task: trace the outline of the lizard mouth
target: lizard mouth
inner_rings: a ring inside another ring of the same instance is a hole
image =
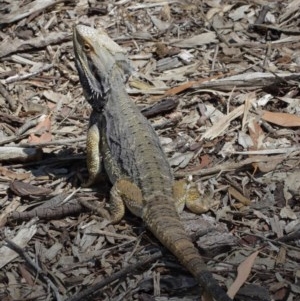
[[[100,73],[99,75],[99,68],[95,67],[95,63],[100,64],[102,63],[99,60],[93,53],[87,54],[84,50],[82,46],[81,37],[75,28],[73,37],[73,41],[75,50],[75,64],[78,71],[80,81],[87,99],[92,106],[97,109],[102,109],[105,103],[104,103],[106,92],[104,86],[102,85],[103,81]]]

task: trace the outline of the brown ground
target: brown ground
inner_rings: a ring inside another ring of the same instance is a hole
[[[0,107],[0,157],[1,193],[0,300],[77,300],[78,294],[88,288],[95,292],[97,282],[101,289],[83,300],[199,300],[199,291],[194,281],[168,252],[158,259],[154,255],[163,249],[145,228],[140,220],[128,213],[119,225],[109,225],[80,204],[80,200],[102,202],[107,200],[109,185],[103,181],[96,190],[79,188],[87,176],[85,161],[85,139],[90,108],[84,99],[75,68],[71,37],[72,27],[77,23],[106,28],[110,36],[127,50],[136,71],[129,80],[128,91],[134,101],[140,105],[158,131],[177,178],[189,176],[198,184],[200,192],[211,199],[211,210],[199,217],[186,211],[182,215],[183,222],[199,246],[216,278],[233,295],[242,287],[234,300],[300,300],[299,196],[300,178],[299,159],[300,93],[299,89],[300,67],[299,0],[279,1],[196,1],[130,1],[126,0],[112,1],[23,1],[7,0],[0,3]],[[120,280],[114,280],[115,273],[129,266]],[[134,271],[134,265],[140,263],[140,268]],[[109,285],[101,285],[104,278]]]

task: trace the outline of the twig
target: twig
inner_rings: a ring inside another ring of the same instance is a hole
[[[152,105],[142,109],[141,112],[144,116],[148,118],[153,117],[157,115],[161,115],[167,112],[171,111],[177,107],[179,103],[178,99],[177,99],[173,97],[167,97]]]
[[[0,141],[0,146],[3,145],[8,144],[6,143],[16,142],[25,138],[29,135],[26,134],[24,134],[19,136],[17,135],[12,135]],[[26,145],[29,146],[29,144]]]
[[[297,229],[291,233],[282,237],[278,238],[277,241],[284,243],[286,243],[290,241],[295,241],[300,239],[300,228]]]
[[[58,219],[66,216],[75,215],[81,213],[86,209],[78,201],[75,203],[69,204],[71,203],[64,204],[65,200],[73,196],[78,190],[75,190],[70,196],[65,194],[59,195],[51,199],[44,203],[40,206],[29,211],[21,212],[14,211],[9,215],[9,219],[14,220],[28,220],[32,218],[37,216],[41,219]]]
[[[28,16],[43,12],[45,9],[51,6],[56,5],[61,2],[64,2],[61,0],[49,0],[45,1],[32,1],[27,4],[20,7],[19,5],[13,6],[9,14],[5,14],[1,16],[1,19],[0,24],[6,24],[14,22],[22,19]]]
[[[24,40],[17,39],[17,38],[13,40],[9,39],[6,43],[1,43],[0,46],[0,58],[7,56],[10,54],[22,51],[26,51],[38,48],[42,48],[47,46],[49,45],[58,44],[64,42],[69,41],[73,38],[69,32],[50,32],[43,36],[43,35],[37,37],[31,38],[30,43],[24,43]]]
[[[30,211],[21,212],[17,212],[15,211],[10,214],[9,219],[14,220],[20,220],[18,221],[28,220],[34,217],[39,217],[39,219],[47,220],[52,219],[60,219],[66,216],[71,216],[76,215],[84,211],[84,207],[80,205],[82,204],[76,203],[78,204],[69,204],[63,205],[59,207],[53,208],[36,208]]]
[[[29,129],[34,127],[38,125],[41,121],[40,117],[38,118],[30,119],[25,122],[22,126],[17,129],[16,134],[18,136],[22,135],[23,134]]]
[[[10,161],[26,162],[35,161],[39,161],[42,157],[42,150],[38,148],[29,147],[25,148],[14,146],[0,146],[0,162],[7,161],[12,162]]]
[[[300,31],[295,28],[295,29],[280,28],[280,27],[266,25],[260,24],[253,24],[252,27],[259,29],[267,30],[271,30],[280,32],[287,35],[291,35],[298,36],[300,35]]]
[[[230,154],[247,155],[262,155],[281,154],[289,154],[295,151],[300,151],[300,147],[296,146],[295,147],[291,147],[272,149],[257,150],[249,151],[235,151]]]
[[[76,138],[66,139],[54,140],[49,142],[39,143],[32,143],[30,144],[26,143],[22,143],[18,145],[20,146],[25,147],[32,146],[30,147],[36,146],[41,147],[45,146],[58,145],[64,145],[73,144],[73,143],[86,141],[86,137],[78,137]]]
[[[98,234],[104,236],[108,236],[113,237],[117,239],[123,239],[131,241],[133,241],[137,240],[137,238],[132,236],[126,235],[124,235],[120,234],[107,231],[101,230],[97,230],[94,232],[92,233]]]
[[[14,251],[19,254],[19,256],[23,258],[27,263],[31,269],[35,271],[38,275],[52,290],[55,296],[57,301],[63,301],[58,291],[58,289],[45,273],[38,265],[38,264],[33,261],[32,260],[28,254],[20,247],[12,241],[8,239],[4,239],[7,244],[7,248],[8,247]]]
[[[267,242],[271,242],[271,243],[286,247],[287,248],[294,250],[298,252],[299,251],[299,247],[296,247],[286,243],[287,242],[291,240],[295,240],[299,239],[299,230],[297,230],[293,232],[287,236],[287,241],[285,241],[285,237],[284,237],[277,239],[271,239],[259,234],[249,233],[245,231],[241,231],[237,230],[237,232],[247,235],[253,236],[258,238],[262,240],[266,243]]]
[[[25,163],[15,164],[11,164],[10,167],[12,168],[16,168],[32,166],[39,165],[39,166],[44,165],[58,164],[56,163],[58,162],[62,163],[67,162],[79,160],[83,160],[87,157],[84,155],[73,155],[75,156],[62,157],[58,157],[43,159],[39,161]]]
[[[79,203],[84,207],[85,207],[92,211],[96,212],[99,216],[108,220],[110,220],[110,216],[107,210],[102,207],[99,207],[92,204],[88,202],[88,200],[84,198],[78,198]]]
[[[24,74],[17,74],[8,78],[3,82],[6,84],[8,84],[23,80],[37,75],[45,71],[47,71],[53,67],[53,64],[46,64],[37,70],[33,72]]]
[[[252,157],[236,163],[230,162],[222,164],[217,165],[211,168],[196,170],[192,171],[176,172],[175,175],[176,178],[181,178],[186,176],[187,175],[192,175],[205,176],[220,173],[225,171],[229,171],[238,169],[250,164],[254,163],[265,162],[274,161],[274,157],[258,158]],[[286,159],[286,156],[276,156],[276,159]]]
[[[124,277],[128,274],[130,274],[134,271],[138,269],[143,268],[147,265],[153,262],[162,257],[162,252],[158,252],[148,257],[141,260],[140,260],[135,264],[130,265],[124,268],[118,272],[103,280],[77,294],[76,295],[71,297],[64,301],[75,301],[86,300],[87,297],[92,295],[96,293],[102,288],[106,286],[114,281]]]
[[[255,19],[254,25],[256,25],[256,26],[264,23],[266,15],[270,9],[270,7],[266,5],[264,5],[259,13],[259,15],[256,20]]]
[[[211,71],[214,70],[215,70],[215,65],[219,50],[219,44],[216,44],[213,58],[211,66]]]

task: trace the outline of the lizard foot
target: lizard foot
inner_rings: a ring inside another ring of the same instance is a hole
[[[207,212],[210,208],[212,202],[211,199],[212,195],[206,195],[202,196],[199,192],[195,183],[188,183],[187,180],[179,180],[174,183],[173,190],[173,194],[176,201],[176,207],[178,212],[181,213],[185,205],[192,212],[197,214],[201,214]]]

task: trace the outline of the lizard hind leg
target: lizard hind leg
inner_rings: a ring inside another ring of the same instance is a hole
[[[178,213],[181,213],[185,205],[191,211],[196,214],[200,214],[206,212],[210,209],[210,200],[206,197],[202,197],[199,192],[195,184],[193,183],[188,184],[186,180],[179,180],[174,183],[173,190],[174,199],[177,201],[175,203]]]
[[[126,179],[120,179],[115,182],[112,188],[110,194],[110,206],[111,222],[116,223],[120,221],[123,217],[125,212],[125,205],[135,216],[142,217],[143,200],[142,193],[138,186],[132,182]]]

